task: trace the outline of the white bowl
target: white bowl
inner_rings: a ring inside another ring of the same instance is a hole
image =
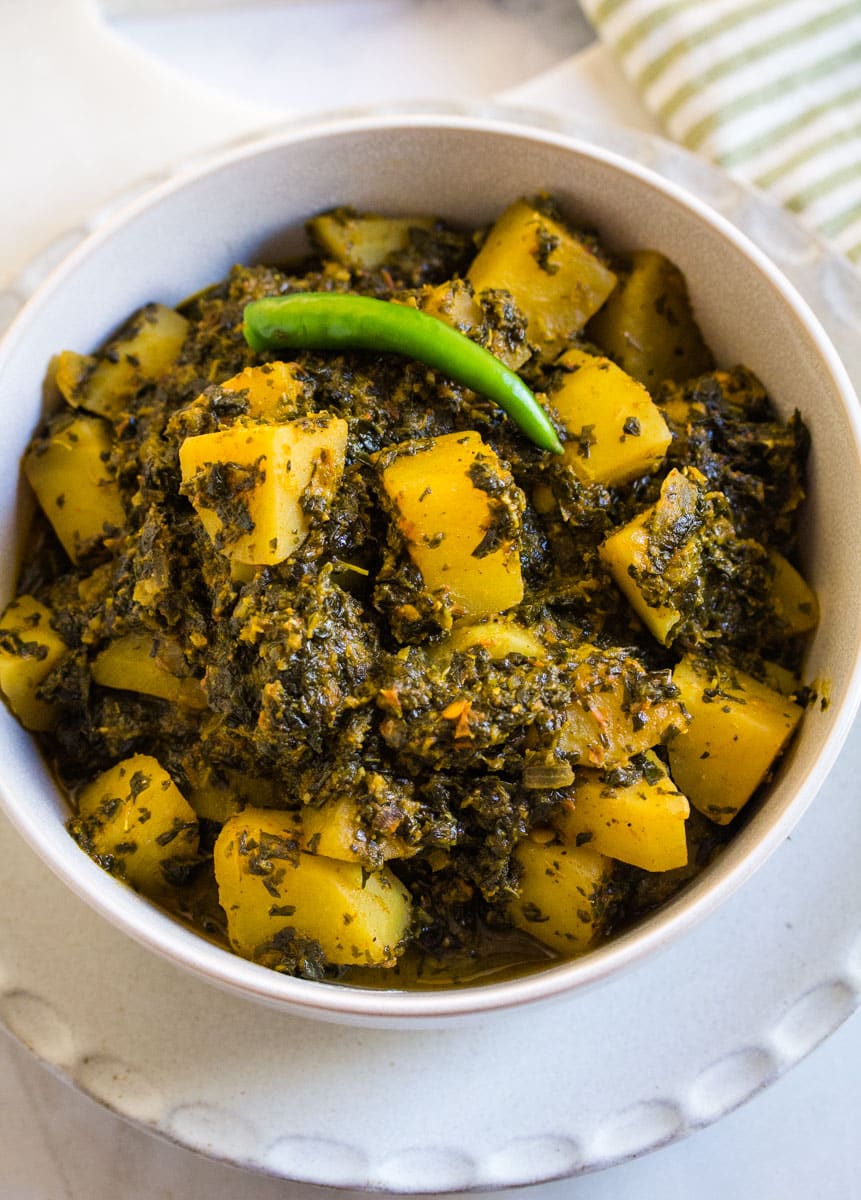
[[[34,743],[3,708],[0,714],[5,750],[0,767],[0,800],[13,823],[47,864],[83,899],[136,940],[217,985],[301,1015],[358,1024],[415,1025],[506,1009],[592,985],[651,954],[711,912],[756,870],[785,838],[821,786],[848,732],[861,694],[861,553],[861,425],[853,389],[835,351],[807,306],[767,258],[722,218],[678,188],[635,164],[576,140],[498,122],[440,117],[395,117],[334,122],[259,143],[159,188],[106,224],[59,268],[27,305],[0,346],[0,391],[5,409],[0,471],[8,482],[0,498],[0,603],[9,599],[30,504],[22,488],[15,489],[20,457],[40,416],[42,381],[49,358],[60,348],[93,349],[132,310],[151,299],[171,304],[224,275],[234,262],[280,261],[304,250],[304,219],[338,203],[387,212],[428,212],[470,225],[487,221],[521,195],[547,190],[576,222],[596,228],[609,248],[654,247],[671,257],[686,275],[697,316],[720,364],[744,362],[760,376],[783,416],[799,408],[812,433],[809,494],[804,517],[804,570],[819,595],[822,621],[810,644],[804,675],[827,689],[829,705],[810,708],[763,804],[715,863],[653,916],[583,957],[513,981],[423,992],[365,990],[288,978],[235,956],[201,938],[98,868],[64,830],[68,809]]]

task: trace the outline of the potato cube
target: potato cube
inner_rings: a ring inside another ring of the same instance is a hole
[[[459,278],[425,290],[420,299],[421,309],[477,341],[513,370],[517,370],[530,358],[532,353],[527,341],[523,339],[521,327],[512,328],[516,318],[509,315],[509,320],[489,321],[482,305],[468,282]]]
[[[363,858],[357,838],[361,824],[360,815],[354,802],[347,797],[318,806],[308,805],[302,810],[300,847],[307,852],[346,862],[361,862]]]
[[[46,439],[36,442],[28,449],[23,461],[23,471],[49,521],[70,558],[76,562],[109,534],[122,529],[125,523],[125,512],[115,476],[109,465],[111,446],[110,427],[101,418],[82,414],[57,424]]]
[[[779,693],[792,699],[796,697],[802,685],[799,676],[792,671],[778,663],[770,660],[763,660],[762,664],[763,670],[763,682],[768,686]]]
[[[676,784],[698,810],[718,824],[726,824],[733,819],[764,780],[801,719],[803,709],[784,696],[745,673],[694,662],[687,656],[677,666],[672,675],[691,718],[689,729],[669,743],[670,770]]]
[[[424,290],[420,298],[420,306],[422,310],[461,332],[468,334],[482,325],[484,316],[481,306],[469,284],[462,279],[454,279]]]
[[[410,216],[393,218],[375,214],[357,214],[348,209],[340,209],[319,215],[308,222],[307,228],[310,235],[325,254],[349,269],[370,271],[381,267],[391,255],[408,249],[412,229],[432,230],[436,222],[433,218]]]
[[[605,539],[599,549],[600,556],[636,614],[655,637],[665,645],[672,640],[682,613],[672,601],[651,603],[647,588],[658,585],[664,594],[684,594],[686,588],[696,588],[703,561],[703,530],[708,522],[711,536],[729,540],[736,535],[724,512],[727,503],[721,493],[706,493],[704,476],[691,467],[681,471],[672,469],[663,482],[658,501]]]
[[[284,788],[276,780],[252,775],[240,770],[213,766],[203,748],[196,746],[180,759],[180,766],[188,782],[186,798],[199,817],[223,825],[228,818],[235,815],[247,806],[280,808],[284,800]]]
[[[301,813],[302,835],[300,847],[307,852],[342,861],[364,863],[411,856],[412,851],[397,838],[369,832],[363,823],[359,808],[353,798],[345,797],[317,806],[306,805]]]
[[[0,688],[15,716],[27,729],[44,731],[52,728],[56,719],[56,708],[37,696],[37,687],[67,651],[66,643],[51,626],[52,611],[30,595],[21,595],[9,604],[0,618]]]
[[[671,605],[650,605],[646,600],[636,578],[631,575],[629,568],[633,567],[635,571],[651,570],[649,558],[649,524],[654,510],[649,509],[607,537],[599,549],[600,557],[610,571],[616,583],[638,617],[657,640],[666,645],[674,628],[681,618],[680,612]]]
[[[635,783],[613,787],[604,782],[599,771],[581,770],[576,773],[573,804],[562,811],[557,827],[564,842],[570,846],[588,845],[601,854],[652,872],[671,870],[687,864],[685,824],[690,812],[688,800],[678,790],[655,755],[646,755],[646,771]]]
[[[683,381],[704,373],[712,367],[712,358],[693,316],[684,277],[675,265],[660,253],[652,250],[636,250],[628,256],[628,269],[620,274],[618,286],[589,325],[587,335],[630,375],[652,391],[664,380]]]
[[[287,558],[305,541],[310,527],[302,502],[312,490],[327,501],[334,495],[343,471],[347,432],[346,421],[322,415],[302,418],[279,425],[241,425],[220,431],[186,438],[179,449],[184,494],[188,495],[214,545],[233,561],[246,564],[275,564]]]
[[[622,484],[654,470],[664,458],[671,441],[671,434],[660,412],[643,386],[607,358],[592,356],[574,348],[562,355],[557,363],[565,370],[557,389],[550,396],[550,403],[563,422],[568,435],[565,446],[565,461],[584,482],[613,486]]]
[[[518,655],[530,658],[540,658],[546,656],[546,646],[534,631],[504,617],[492,616],[481,621],[460,621],[444,640],[434,645],[429,651],[433,661],[441,665],[448,663],[454,653],[465,651],[475,646],[485,650],[492,660],[502,660],[511,655]]]
[[[139,891],[156,898],[171,881],[165,869],[193,861],[198,854],[199,831],[197,817],[168,774],[154,757],[138,753],[108,769],[82,790],[78,798],[78,818],[69,823],[72,831],[91,856],[112,873],[118,874]]]
[[[222,384],[222,390],[234,393],[244,392],[247,404],[246,417],[265,422],[275,422],[295,417],[296,403],[303,391],[298,364],[276,361],[260,365],[248,367]]]
[[[242,802],[228,785],[212,782],[200,787],[190,789],[187,796],[188,802],[199,819],[205,819],[221,825],[244,808]]]
[[[188,330],[188,321],[174,310],[159,304],[149,304],[133,316],[117,337],[111,340],[98,356],[84,356],[65,350],[58,358],[55,378],[60,391],[69,404],[113,420],[122,413],[128,402],[142,385],[156,380],[166,373],[178,358]]]
[[[523,591],[519,552],[522,497],[507,469],[474,431],[399,444],[380,452],[376,459],[381,466],[383,489],[395,512],[398,528],[429,592],[446,592],[457,615],[476,616],[505,611],[521,602]]]
[[[411,898],[401,883],[386,866],[369,874],[361,865],[301,852],[302,833],[295,814],[259,809],[248,809],[226,822],[214,846],[214,864],[220,902],[227,916],[229,937],[233,949],[244,957],[276,966],[279,954],[276,937],[287,933],[318,942],[330,964],[392,965],[410,926]]]
[[[207,699],[200,680],[191,677],[180,647],[169,638],[145,633],[130,633],[114,640],[94,658],[91,669],[92,678],[96,683],[106,687],[137,692],[161,698],[186,707],[200,709],[207,707]]]
[[[513,925],[564,956],[573,956],[587,950],[600,931],[605,917],[607,890],[612,871],[612,862],[589,846],[563,846],[556,843],[541,844],[528,838],[519,843],[514,852],[514,859],[520,872],[518,897],[510,903],[508,915]]]
[[[790,634],[799,634],[809,632],[817,626],[819,618],[819,610],[816,596],[802,576],[783,555],[776,551],[768,550],[768,557],[774,569],[774,574],[770,592],[770,602],[778,619]]]
[[[619,659],[585,642],[577,651],[580,661],[572,681],[573,701],[566,713],[566,721],[558,736],[557,748],[567,755],[574,756],[582,766],[605,767],[626,762],[630,758],[668,740],[686,727],[687,721],[680,701],[674,696],[667,696],[661,680],[628,660],[626,671],[619,670]]]
[[[521,199],[506,210],[492,228],[468,272],[468,278],[477,293],[489,289],[505,289],[528,320],[528,338],[543,358],[552,358],[578,333],[609,296],[616,283],[616,277],[587,247],[562,225]]]
[[[678,384],[666,381],[656,396],[656,402],[674,436],[681,441],[686,441],[688,426],[705,422],[708,418],[708,408],[696,391],[691,392],[688,388]]]

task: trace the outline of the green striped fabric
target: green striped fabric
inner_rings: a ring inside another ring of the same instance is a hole
[[[582,8],[668,135],[693,151],[706,155],[733,173],[766,190],[807,221],[857,263],[861,265],[861,0],[581,0]]]

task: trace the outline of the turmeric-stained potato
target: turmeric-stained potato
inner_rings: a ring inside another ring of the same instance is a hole
[[[535,631],[504,617],[492,616],[480,621],[463,621],[458,623],[446,638],[433,646],[428,652],[435,663],[446,664],[454,653],[465,651],[473,647],[480,647],[494,660],[501,660],[511,655],[519,655],[529,658],[542,658],[546,653],[546,646]]]
[[[55,377],[59,389],[69,404],[110,419],[118,417],[140,387],[156,380],[166,373],[179,356],[188,330],[189,321],[174,310],[159,304],[149,304],[135,314],[117,336],[96,356],[84,356],[65,350],[58,358]]]
[[[433,287],[427,286],[420,298],[421,309],[477,341],[513,370],[518,370],[530,357],[532,352],[525,336],[523,318],[504,295],[500,294],[495,305],[489,305],[491,313],[490,320],[480,300],[489,301],[490,297],[477,298],[468,280],[455,279]]]
[[[354,270],[373,270],[382,266],[391,255],[409,248],[412,229],[432,230],[435,223],[434,219],[420,216],[388,217],[377,214],[358,214],[347,207],[317,216],[307,223],[308,232],[326,256]]]
[[[779,621],[783,623],[788,633],[793,634],[807,633],[816,628],[819,618],[819,608],[816,596],[800,573],[785,557],[775,550],[769,550],[768,554],[774,573],[769,599]]]
[[[278,956],[277,936],[291,936],[318,942],[328,963],[343,965],[392,965],[409,930],[412,909],[409,893],[387,867],[369,873],[357,862],[340,861],[301,851],[304,836],[300,819],[295,814],[248,808],[226,822],[215,844],[214,863],[220,902],[227,916],[228,933],[233,950],[245,957],[274,965]]]
[[[513,856],[520,873],[517,898],[509,905],[509,918],[514,926],[529,933],[545,945],[565,956],[572,956],[587,949],[601,930],[606,912],[607,891],[612,871],[612,861],[588,846],[565,846],[557,843],[541,844],[528,838],[518,844]]]
[[[310,527],[302,502],[312,491],[328,502],[335,495],[343,470],[348,425],[342,419],[323,415],[303,417],[283,424],[238,425],[224,430],[186,438],[179,449],[183,493],[189,497],[216,548],[234,561],[244,564],[274,564],[285,560],[305,541]]]
[[[556,363],[564,372],[548,400],[566,429],[565,461],[583,482],[617,486],[652,471],[663,461],[671,440],[671,434],[660,412],[643,386],[608,359],[573,349],[564,353]]]
[[[222,391],[243,394],[246,402],[245,416],[263,422],[277,422],[295,417],[297,402],[302,393],[301,370],[296,363],[273,362],[248,367],[220,385]]]
[[[674,687],[662,673],[651,673],[623,651],[604,651],[584,642],[575,652],[579,662],[572,679],[572,701],[565,713],[565,722],[558,735],[557,748],[583,766],[606,767],[626,762],[630,758],[670,739],[687,726],[687,719]]]
[[[552,358],[578,333],[609,296],[616,283],[616,277],[587,247],[562,225],[523,199],[508,208],[492,227],[468,272],[468,278],[477,293],[489,289],[507,290],[528,322],[528,337],[543,358]]]
[[[613,786],[604,781],[600,772],[592,770],[577,770],[571,804],[563,809],[558,819],[557,827],[564,842],[570,846],[587,845],[600,853],[651,872],[671,870],[687,864],[685,824],[690,812],[688,800],[678,790],[655,755],[651,753],[646,756],[645,768],[640,778],[631,784]]]
[[[348,862],[369,864],[412,856],[415,851],[398,838],[368,828],[362,818],[360,807],[352,797],[348,796],[326,802],[320,806],[306,805],[301,812],[301,849],[325,857]]]
[[[648,603],[636,578],[636,572],[650,570],[649,553],[649,526],[653,509],[639,515],[607,537],[600,547],[601,558],[610,571],[616,583],[636,614],[657,640],[666,645],[673,630],[681,618],[681,613],[671,604],[652,605]]]
[[[519,554],[522,495],[494,452],[474,431],[402,443],[383,450],[377,456],[384,490],[411,558],[421,573],[426,591],[447,593],[456,615],[473,616],[502,612],[517,605],[524,596]]]
[[[191,708],[206,708],[207,700],[200,680],[191,677],[180,647],[168,636],[139,633],[130,633],[113,640],[94,659],[91,669],[93,680],[103,686],[151,695]]]
[[[432,287],[428,286],[420,296],[420,306],[422,310],[461,332],[468,334],[481,325],[483,320],[483,312],[470,284],[466,280],[454,279]]]
[[[23,471],[41,506],[69,557],[76,562],[108,535],[121,529],[125,523],[125,512],[114,473],[109,464],[112,441],[110,427],[102,418],[81,414],[55,424],[48,436],[33,443],[23,458]]]
[[[220,825],[246,807],[280,807],[284,801],[284,785],[271,778],[221,766],[217,768],[202,758],[196,747],[180,759],[181,768],[188,780],[186,798],[199,817],[212,821]]]
[[[174,879],[175,872],[197,858],[199,835],[197,816],[159,762],[152,755],[136,754],[104,772],[82,790],[78,797],[78,817],[69,824],[73,834],[92,857],[112,873],[117,874],[141,892],[156,898]]]
[[[763,682],[775,691],[794,700],[802,687],[802,683],[798,675],[791,670],[771,660],[764,660],[762,664],[763,670]]]
[[[652,390],[664,380],[683,381],[708,371],[712,365],[712,357],[703,339],[692,311],[683,275],[673,263],[660,253],[652,250],[638,250],[631,253],[614,291],[600,311],[590,323],[586,334],[630,375]]]
[[[718,824],[727,824],[736,816],[769,772],[797,726],[804,710],[790,699],[748,675],[733,669],[724,669],[685,657],[677,666],[672,675],[691,718],[689,729],[669,744],[670,769],[675,783],[698,810]]]
[[[48,730],[54,726],[57,714],[54,706],[39,698],[37,690],[41,682],[66,653],[68,648],[62,638],[51,626],[52,611],[32,596],[23,593],[9,604],[0,618],[0,688],[14,714],[25,727],[32,730]]]
[[[599,548],[599,554],[634,611],[654,637],[663,644],[671,642],[682,615],[673,597],[695,587],[702,564],[702,538],[706,531],[715,540],[733,538],[734,532],[727,518],[719,514],[712,501],[726,501],[719,493],[705,493],[705,478],[694,468],[672,469],[663,481],[658,501],[608,536]],[[667,602],[653,603],[646,589],[659,583]]]
[[[243,803],[229,787],[223,784],[211,784],[189,790],[187,799],[198,817],[222,825],[231,817],[242,811]]]

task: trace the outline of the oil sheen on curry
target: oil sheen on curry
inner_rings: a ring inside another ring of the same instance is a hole
[[[809,435],[798,413],[783,422],[750,368],[714,362],[675,264],[651,249],[611,254],[593,234],[571,227],[546,196],[515,201],[490,227],[464,231],[437,219],[331,211],[308,221],[312,253],[299,265],[241,267],[173,310],[155,302],[135,313],[95,355],[62,350],[48,368],[54,412],[35,433],[22,467],[39,507],[16,595],[0,619],[0,688],[20,723],[36,733],[71,801],[70,834],[103,868],[238,954],[277,971],[312,979],[393,988],[487,981],[586,953],[662,904],[709,864],[758,803],[809,699],[798,673],[818,604],[795,564]],[[252,349],[243,324],[249,302],[306,293],[383,300],[388,326],[423,313],[422,337],[453,330],[451,365],[365,345]],[[562,454],[535,445],[520,413],[465,385],[454,362],[466,342],[494,355],[492,369],[516,380]]]

